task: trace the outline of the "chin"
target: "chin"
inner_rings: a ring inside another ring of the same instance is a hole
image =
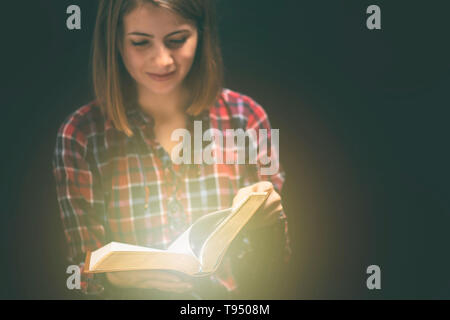
[[[146,84],[145,88],[147,88],[151,93],[162,95],[169,94],[175,90],[176,87],[177,89],[178,84],[166,83],[162,84]]]

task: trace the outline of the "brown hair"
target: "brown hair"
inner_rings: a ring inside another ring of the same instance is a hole
[[[93,39],[91,60],[92,66],[94,92],[103,114],[112,121],[114,127],[128,136],[133,135],[128,123],[124,101],[136,103],[137,95],[134,80],[130,77],[118,52],[122,45],[123,23],[123,18],[138,6],[148,3],[170,10],[196,25],[199,37],[195,58],[191,68],[184,81],[191,94],[191,104],[185,111],[191,115],[197,115],[212,105],[220,94],[223,82],[223,66],[216,25],[214,0],[100,0],[97,15]]]

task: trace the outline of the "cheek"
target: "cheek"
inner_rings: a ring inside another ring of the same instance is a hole
[[[189,43],[180,50],[177,54],[178,59],[179,63],[183,65],[184,67],[189,68],[194,60],[196,52],[196,44],[194,43]]]
[[[126,67],[131,74],[136,73],[138,69],[143,65],[144,59],[143,55],[138,52],[129,49],[125,51],[124,58],[124,63]]]

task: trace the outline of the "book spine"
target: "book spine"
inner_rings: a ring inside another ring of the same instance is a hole
[[[85,265],[84,263],[84,268],[83,272],[85,273],[89,273],[92,271],[88,269],[90,268],[91,253],[89,250],[86,254]]]

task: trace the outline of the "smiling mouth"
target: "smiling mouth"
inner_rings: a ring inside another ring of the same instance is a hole
[[[166,80],[170,78],[174,75],[176,71],[173,71],[173,72],[165,74],[159,74],[145,73],[148,75],[153,79],[159,81],[161,81]]]

